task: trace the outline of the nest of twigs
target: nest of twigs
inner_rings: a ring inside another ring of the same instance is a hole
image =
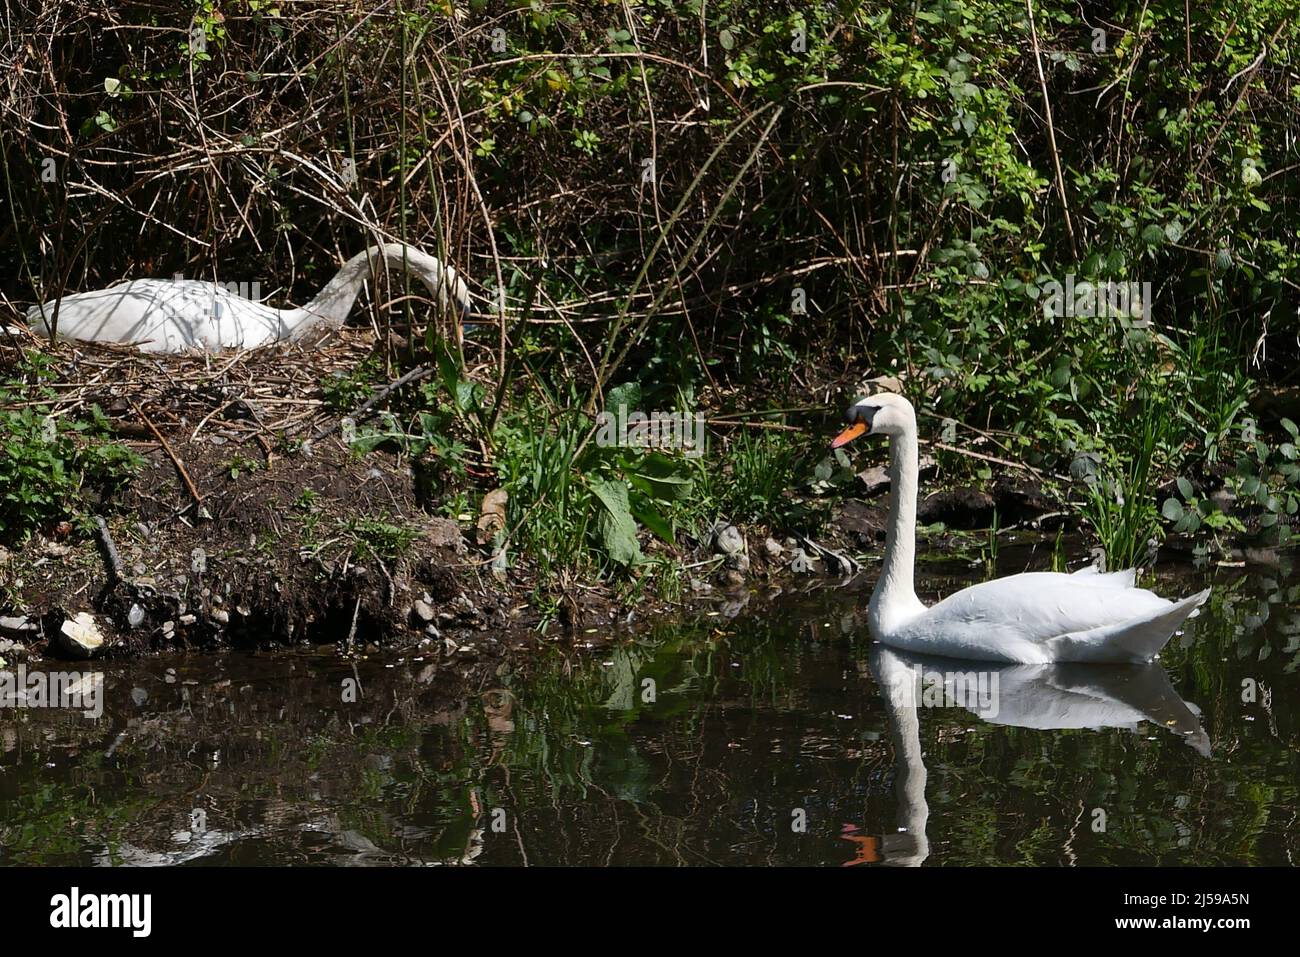
[[[17,367],[21,349],[35,346],[52,359],[55,376],[42,384],[57,395],[48,405],[50,415],[60,418],[98,405],[116,433],[125,438],[157,441],[161,435],[183,432],[190,442],[208,429],[219,426],[223,434],[235,440],[265,442],[308,438],[319,427],[327,410],[322,387],[334,377],[348,375],[376,349],[370,329],[341,329],[314,343],[286,343],[246,350],[207,354],[148,354],[127,347],[68,341],[0,341],[0,367]]]

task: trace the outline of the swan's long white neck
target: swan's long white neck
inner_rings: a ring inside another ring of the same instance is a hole
[[[891,464],[889,468],[890,482],[888,523],[884,563],[870,602],[872,623],[882,631],[888,631],[923,608],[914,591],[914,571],[917,497],[918,493],[918,441],[914,426],[890,437]]]
[[[348,260],[315,298],[304,307],[279,311],[285,336],[297,338],[315,329],[337,329],[343,325],[365,281],[371,274],[371,263],[377,260],[399,270],[404,268],[421,280],[438,303],[445,308],[454,300],[464,314],[468,307],[468,290],[453,268],[415,248],[398,243],[372,246]]]

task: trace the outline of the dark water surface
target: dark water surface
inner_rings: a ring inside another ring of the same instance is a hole
[[[865,594],[842,590],[785,598],[733,618],[714,612],[687,626],[659,627],[580,656],[547,647],[524,674],[494,667],[449,685],[419,656],[378,655],[354,665],[329,653],[193,655],[93,666],[104,673],[104,714],[96,720],[60,710],[0,709],[0,864],[811,864],[827,866],[897,864],[1295,864],[1300,858],[1300,675],[1300,580],[1287,568],[1221,568],[1160,579],[1159,589],[1170,596],[1215,583],[1211,604],[1150,668],[1073,667],[1014,669],[904,658],[872,644],[864,632]],[[997,695],[935,708],[933,673],[972,673]],[[927,599],[973,580],[921,574]],[[343,701],[349,678],[361,682],[358,702]]]

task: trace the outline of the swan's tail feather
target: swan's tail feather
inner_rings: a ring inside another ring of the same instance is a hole
[[[1201,592],[1164,606],[1151,613],[1121,622],[1058,637],[1049,642],[1055,659],[1083,662],[1149,662],[1162,648],[1187,619],[1194,616],[1211,593],[1208,588]]]

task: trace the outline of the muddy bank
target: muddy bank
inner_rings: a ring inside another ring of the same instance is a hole
[[[0,551],[0,656],[127,657],[178,649],[335,643],[354,648],[379,643],[455,655],[483,634],[520,634],[533,641],[587,634],[629,614],[605,587],[564,588],[545,639],[537,638],[536,576],[527,556],[511,554],[505,567],[493,567],[492,516],[448,512],[446,489],[455,480],[437,457],[373,451],[358,455],[345,440],[345,414],[365,397],[346,394],[347,377],[375,356],[374,338],[365,330],[346,330],[320,347],[266,349],[218,357],[147,356],[64,343],[54,346],[57,397],[46,405],[53,416],[82,414],[92,406],[104,411],[112,439],[141,457],[144,465],[122,490],[76,503],[84,521],[53,523]],[[679,556],[696,562],[684,601],[743,587],[776,560],[742,540],[738,551],[720,534],[684,544]],[[483,493],[495,485],[490,468],[472,464],[461,486]],[[681,605],[640,596],[635,615],[664,614]]]
[[[479,563],[469,553],[456,522],[423,514],[399,469],[374,457],[362,461],[337,446],[322,445],[310,454],[269,455],[232,467],[226,445],[212,445],[210,437],[169,443],[203,497],[188,506],[177,468],[160,446],[146,453],[147,466],[92,536],[39,537],[7,557],[5,571],[23,614],[48,642],[60,633],[64,619],[91,610],[113,654],[129,654],[174,647],[356,640],[357,636],[394,633],[418,624],[427,637],[440,637],[439,626],[504,627],[509,623],[507,596],[481,587]]]
[[[786,544],[746,538],[731,526],[696,546],[701,555],[686,594],[677,603],[643,598],[630,608],[603,587],[581,587],[563,592],[558,618],[540,635],[541,618],[532,593],[536,577],[527,559],[518,556],[503,574],[493,574],[491,546],[480,541],[477,523],[430,514],[422,507],[409,463],[379,452],[358,459],[337,440],[318,442],[308,451],[271,452],[233,466],[229,438],[218,429],[194,439],[174,433],[152,448],[140,444],[147,464],[123,494],[96,507],[97,527],[85,532],[69,527],[0,553],[0,656],[130,657],[174,650],[336,644],[353,651],[370,647],[417,648],[436,656],[470,653],[487,634],[525,641],[601,641],[611,625],[716,605],[733,615],[759,584],[784,575],[805,551],[791,538]],[[822,568],[815,556],[800,571],[813,575]]]
[[[218,431],[207,439],[168,436],[168,447],[141,448],[147,463],[128,489],[112,503],[99,503],[94,530],[63,529],[0,552],[0,657],[125,658],[184,650],[335,644],[344,652],[366,652],[380,646],[446,659],[473,660],[503,643],[523,646],[556,643],[593,647],[607,643],[616,629],[690,613],[734,617],[754,599],[770,599],[793,585],[837,582],[859,567],[846,553],[854,543],[771,537],[722,524],[700,541],[684,541],[679,560],[692,566],[683,595],[672,602],[644,595],[632,603],[596,582],[561,592],[558,616],[544,622],[533,591],[537,578],[526,556],[515,556],[503,574],[494,574],[492,545],[482,542],[476,523],[430,514],[422,507],[408,462],[375,452],[358,459],[338,441],[318,443],[309,452],[267,454],[256,467],[231,468],[229,452]],[[188,486],[203,489],[196,502]]]
[[[328,393],[373,353],[374,338],[359,330],[345,332],[319,348],[259,350],[222,357],[155,357],[63,344],[55,347],[57,399],[48,406],[53,417],[102,409],[113,439],[142,457],[143,466],[123,491],[99,499],[92,491],[76,510],[89,517],[79,526],[62,521],[0,551],[0,635],[12,657],[22,646],[40,654],[125,656],[172,648],[363,641],[394,635],[441,644],[450,632],[508,628],[528,606],[515,596],[529,584],[522,570],[508,588],[485,586],[483,557],[472,550],[458,522],[426,511],[409,460],[393,454],[354,455],[340,437],[340,416]]]

